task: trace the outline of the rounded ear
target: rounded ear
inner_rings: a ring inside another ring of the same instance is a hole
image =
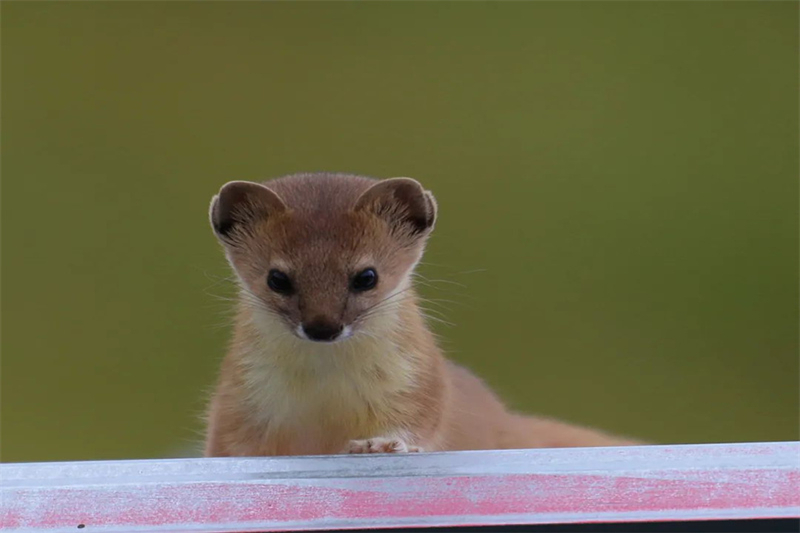
[[[413,235],[429,232],[433,227],[436,219],[437,205],[431,192],[425,190],[420,183],[413,179],[404,177],[398,177],[380,181],[363,193],[356,202],[354,210],[362,210],[370,212],[384,219],[393,227],[402,227],[410,229]]]
[[[216,235],[221,239],[229,241],[232,233],[238,226],[243,226],[275,214],[286,211],[286,205],[278,195],[268,187],[257,183],[242,181],[232,181],[225,184],[212,199],[209,212],[210,221]]]

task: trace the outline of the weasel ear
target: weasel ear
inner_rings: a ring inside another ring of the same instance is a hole
[[[380,181],[364,192],[357,201],[354,209],[368,211],[384,219],[392,226],[406,227],[415,235],[429,232],[433,227],[436,219],[437,205],[431,192],[425,190],[420,183],[413,179],[404,177],[398,177]]]
[[[286,205],[278,195],[268,187],[257,183],[242,181],[232,181],[225,184],[212,199],[209,213],[210,221],[216,235],[221,239],[230,242],[233,233],[237,227],[251,223],[259,219],[264,219],[277,213],[286,211]]]

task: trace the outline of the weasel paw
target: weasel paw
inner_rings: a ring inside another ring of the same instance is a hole
[[[343,453],[354,454],[381,453],[395,453],[422,452],[421,448],[415,446],[411,446],[398,439],[375,438],[364,440],[355,440],[351,441]]]

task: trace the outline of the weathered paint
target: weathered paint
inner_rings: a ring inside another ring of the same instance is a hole
[[[276,531],[334,528],[607,522],[670,520],[800,517],[800,442],[469,452],[427,454],[262,458],[237,458],[0,465],[0,531],[76,531],[80,524],[88,531]]]

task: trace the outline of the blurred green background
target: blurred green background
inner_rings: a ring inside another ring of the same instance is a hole
[[[382,177],[413,176],[436,192],[441,218],[421,272],[434,281],[422,293],[439,301],[450,326],[435,324],[449,355],[484,376],[513,406],[665,443],[798,440],[798,4],[794,2],[261,3],[249,2],[2,2],[2,461],[21,461],[161,457],[192,454],[202,436],[201,415],[228,338],[227,268],[206,221],[208,200],[227,179],[259,180],[297,171],[344,171]]]

